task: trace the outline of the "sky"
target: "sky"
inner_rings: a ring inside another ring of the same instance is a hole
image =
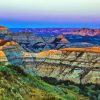
[[[10,28],[22,28],[26,27],[35,28],[56,28],[72,28],[70,27],[79,28],[83,27],[85,28],[87,27],[92,28],[100,28],[100,0],[0,0],[0,25]]]

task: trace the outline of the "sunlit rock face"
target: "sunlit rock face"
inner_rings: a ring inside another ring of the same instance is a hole
[[[9,47],[16,46],[18,44],[12,41],[10,41],[0,40],[0,62],[4,64],[10,64],[10,63],[5,52],[4,53],[4,48]],[[8,53],[11,54],[11,53],[12,52]]]
[[[4,52],[0,50],[0,64],[4,64],[5,65],[9,64],[9,62]]]
[[[10,64],[16,66],[22,67],[24,70],[25,71],[28,73],[30,72],[32,73],[36,70],[34,69],[35,67],[34,60],[35,54],[33,53],[26,52],[19,44],[13,41],[8,41],[0,40],[0,63],[4,64],[5,65]]]
[[[0,30],[6,30],[8,29],[3,26],[0,26]]]
[[[93,47],[95,48],[67,48],[56,51],[55,50],[45,51],[38,54],[37,53],[37,58],[38,58],[40,63],[37,64],[37,72],[39,75],[45,77],[43,76],[53,77],[59,79],[74,81],[74,82],[78,83],[82,82],[83,84],[90,83],[96,83],[100,84],[100,71],[99,73],[100,69],[100,48],[99,48]]]
[[[8,41],[13,39],[11,39],[12,33],[9,29],[2,26],[0,26],[0,39],[3,40]]]
[[[5,35],[6,34],[7,35],[11,33],[9,29],[4,27],[5,26],[0,26],[0,35]]]
[[[56,38],[61,39],[60,42],[65,43],[69,42],[68,41],[63,35],[60,35]]]

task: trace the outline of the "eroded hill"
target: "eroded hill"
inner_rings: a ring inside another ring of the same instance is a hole
[[[84,83],[82,84],[91,83],[96,83],[100,84],[100,48],[94,47],[92,48],[66,48],[59,50],[54,50],[44,51],[37,54],[37,73],[41,76],[43,76],[54,77],[58,79],[69,80],[79,83]],[[39,63],[38,61],[39,58]]]

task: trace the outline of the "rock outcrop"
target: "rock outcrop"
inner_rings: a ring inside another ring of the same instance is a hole
[[[18,45],[18,44],[12,41],[8,41],[0,40],[0,63],[2,63],[6,65],[11,63],[9,62],[7,56],[4,51],[4,48],[9,47],[15,46]],[[10,51],[9,55],[11,53]]]
[[[100,84],[100,71],[99,73],[100,69],[100,48],[92,47],[94,48],[66,48],[56,51],[58,50],[51,50],[47,52],[47,51],[42,52],[37,55],[37,60],[40,59],[39,62],[40,60],[39,64],[37,61],[37,73],[41,76],[43,76],[54,77],[58,79],[69,80],[79,83],[82,82],[83,84],[90,83],[96,83]]]
[[[0,26],[0,30],[6,30],[8,29],[3,26]]]

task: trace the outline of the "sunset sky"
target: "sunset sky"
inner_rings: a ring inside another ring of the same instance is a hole
[[[0,25],[2,25],[10,28],[17,27],[31,27],[36,28],[45,27],[49,28],[48,27],[54,28],[52,27],[83,27],[96,28],[100,28],[100,0],[0,0]]]

